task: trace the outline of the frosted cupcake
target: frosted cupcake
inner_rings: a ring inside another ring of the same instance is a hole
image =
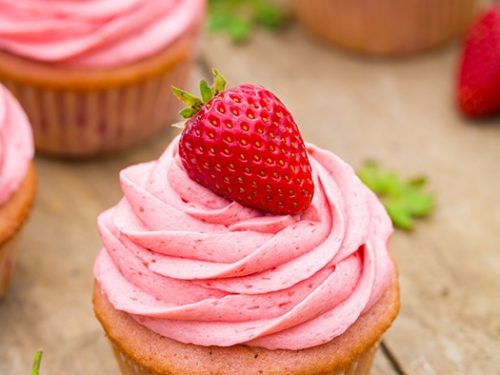
[[[21,230],[29,215],[35,194],[35,173],[32,165],[33,151],[33,145],[31,129],[25,114],[16,100],[4,87],[0,85],[0,299],[4,296],[6,289],[11,278],[18,249],[18,244]]]
[[[42,2],[35,0],[0,0],[0,78],[19,100],[29,116],[34,132],[36,148],[43,153],[76,157],[106,153],[125,148],[144,140],[161,130],[174,117],[178,107],[167,93],[172,84],[183,86],[191,69],[205,8],[205,0],[93,0],[83,1],[51,0]]]
[[[379,55],[396,55],[410,53],[432,48],[442,45],[460,35],[472,20],[478,6],[479,0],[326,0],[294,0],[295,9],[298,18],[311,32],[336,45],[357,52]]]
[[[103,247],[95,264],[94,310],[112,345],[123,374],[310,374],[368,374],[379,340],[399,312],[399,293],[397,277],[387,246],[392,230],[391,222],[379,201],[360,181],[350,167],[335,155],[312,145],[305,145],[291,116],[278,98],[260,86],[244,85],[225,91],[215,84],[210,93],[205,85],[203,101],[177,92],[189,105],[183,112],[189,119],[181,138],[176,138],[158,160],[130,167],[121,172],[120,179],[124,197],[117,205],[101,215],[98,221]]]

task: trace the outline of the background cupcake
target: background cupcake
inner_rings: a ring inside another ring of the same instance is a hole
[[[32,165],[33,149],[32,133],[27,118],[17,101],[4,87],[0,85],[0,298],[3,297],[12,274],[18,248],[19,234],[23,225],[27,219],[34,199],[35,191],[35,173]]]
[[[445,43],[462,33],[471,21],[478,7],[478,0],[327,0],[293,0],[297,16],[310,31],[338,46],[362,53],[386,55],[393,55],[409,53],[436,47]]]
[[[35,0],[8,1],[0,0],[0,78],[19,100],[29,116],[33,127],[36,147],[41,152],[57,155],[84,156],[115,151],[139,142],[158,132],[174,117],[178,107],[168,93],[171,85],[183,86],[193,62],[198,35],[202,24],[205,6],[205,0],[92,0],[83,2],[63,1],[40,2]]]

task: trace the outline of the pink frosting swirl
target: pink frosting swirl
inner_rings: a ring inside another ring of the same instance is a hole
[[[17,101],[12,95],[4,86],[0,85],[0,204],[5,203],[9,198],[19,187],[26,175],[29,164],[33,157],[34,151],[31,128],[25,114]]]
[[[106,67],[127,64],[154,54],[167,46],[192,26],[201,22],[205,7],[205,0],[87,0],[83,1],[67,0],[0,0],[0,48],[25,57],[46,62],[78,67]]]
[[[104,246],[96,262],[94,274],[115,309],[127,312],[138,322],[161,335],[187,344],[229,346],[241,343],[271,349],[301,349],[325,343],[340,335],[377,301],[390,283],[393,267],[386,245],[393,229],[390,220],[375,195],[363,185],[349,166],[333,154],[307,144],[315,185],[313,202],[306,212],[299,216],[270,216],[223,199],[189,179],[178,156],[178,139],[175,139],[158,161],[132,166],[121,172],[120,179],[124,197],[117,206],[101,214],[98,223]]]

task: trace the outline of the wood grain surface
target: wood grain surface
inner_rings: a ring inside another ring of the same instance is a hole
[[[261,83],[275,92],[294,114],[306,140],[332,150],[356,167],[367,159],[374,159],[406,176],[423,173],[427,175],[438,202],[437,212],[430,219],[419,223],[414,233],[396,232],[391,245],[399,266],[402,291],[402,312],[385,338],[383,350],[379,351],[372,374],[500,374],[500,143],[500,119],[477,123],[466,121],[455,111],[453,94],[454,78],[458,51],[456,46],[431,54],[404,60],[367,60],[332,49],[310,38],[297,25],[280,35],[258,33],[247,47],[233,47],[222,38],[209,38],[203,45],[193,81],[207,75],[209,66],[218,66],[231,85],[244,82]],[[67,162],[41,158],[36,160],[39,177],[38,199],[31,220],[26,229],[16,273],[8,295],[0,305],[0,375],[28,375],[33,355],[38,347],[46,349],[41,374],[108,375],[118,374],[111,352],[91,309],[92,264],[100,246],[96,228],[96,215],[119,200],[118,171],[127,165],[157,158],[177,130],[169,129],[154,141],[114,157],[83,162]]]

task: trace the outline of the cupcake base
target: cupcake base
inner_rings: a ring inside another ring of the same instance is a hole
[[[21,234],[21,230],[29,215],[35,194],[36,180],[34,169],[31,165],[28,171],[27,175],[19,188],[7,202],[0,206],[0,300],[4,296],[13,273],[19,246],[18,247]]]
[[[359,355],[357,359],[346,367],[345,368],[326,373],[322,373],[322,375],[369,375],[371,368],[378,346],[377,344],[363,354]],[[123,352],[115,345],[113,345],[113,351],[118,364],[121,371],[122,375],[163,375],[167,373],[152,372],[149,370],[141,366]],[[268,374],[264,369],[260,374]],[[179,372],[178,374],[188,374],[185,372]],[[169,374],[176,375],[178,373],[168,373]],[[207,375],[213,373],[202,373]]]
[[[381,299],[368,311],[359,318],[345,333],[324,345],[298,351],[280,350],[269,350],[241,345],[229,347],[207,347],[185,344],[161,336],[140,325],[127,314],[114,309],[96,281],[93,296],[94,310],[113,347],[114,352],[123,375],[207,375],[211,374],[226,375],[253,375],[257,374],[274,375],[324,375],[335,374],[368,375],[381,336],[389,327],[399,311],[399,286],[395,275],[390,287],[386,291]]]

